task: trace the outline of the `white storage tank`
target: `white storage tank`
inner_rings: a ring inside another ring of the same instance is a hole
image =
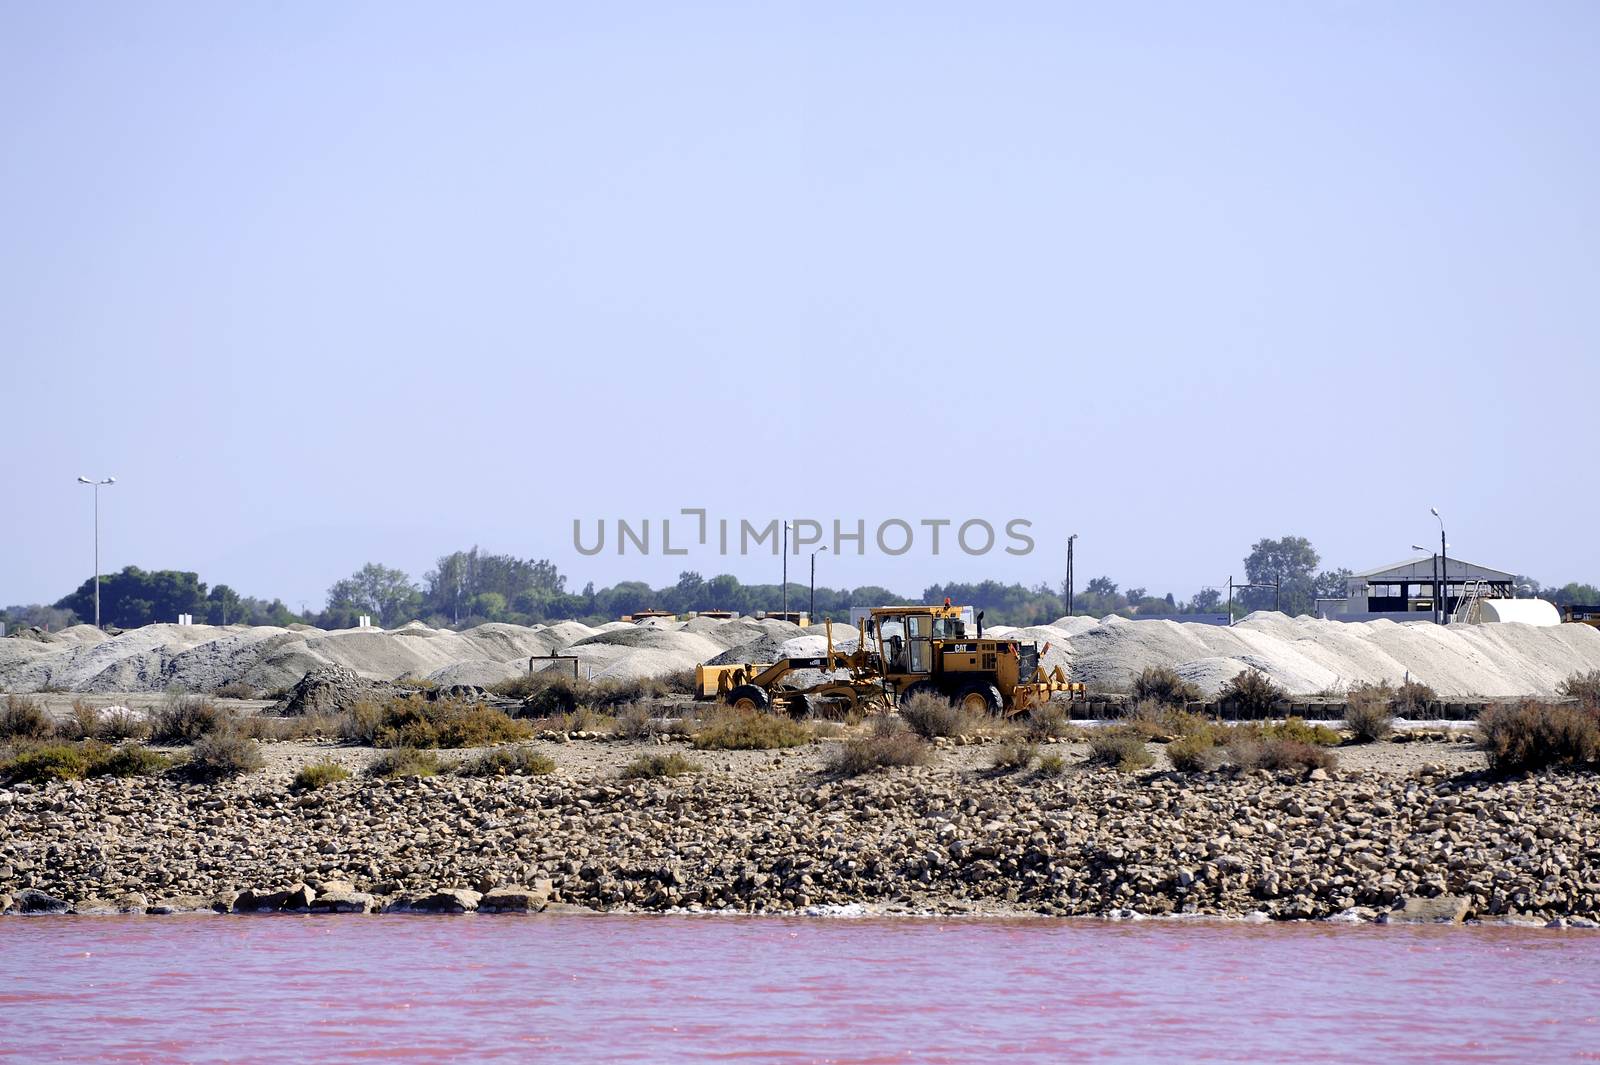
[[[1554,626],[1561,623],[1560,615],[1554,605],[1542,599],[1526,598],[1522,599],[1483,599],[1478,602],[1476,623],[1513,622],[1541,626]]]

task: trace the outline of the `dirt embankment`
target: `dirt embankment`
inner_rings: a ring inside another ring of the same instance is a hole
[[[829,741],[787,752],[691,752],[701,772],[671,780],[624,780],[621,767],[664,741],[535,742],[557,765],[547,777],[375,779],[360,774],[376,751],[321,743],[268,743],[269,767],[230,783],[199,786],[168,777],[16,786],[0,794],[0,893],[13,908],[73,907],[81,911],[288,908],[392,909],[536,908],[551,903],[604,909],[786,911],[855,904],[886,911],[959,912],[1268,914],[1277,917],[1375,916],[1437,910],[1447,916],[1596,920],[1600,910],[1600,776],[1565,773],[1497,783],[1480,777],[1481,757],[1465,743],[1416,742],[1345,749],[1340,768],[1312,773],[1170,774],[1161,767],[1135,775],[1084,766],[1076,744],[1050,745],[1067,763],[1061,775],[993,772],[988,746],[942,747],[933,765],[837,780],[823,772]],[[288,786],[298,766],[325,757],[347,763],[358,775],[302,796]]]

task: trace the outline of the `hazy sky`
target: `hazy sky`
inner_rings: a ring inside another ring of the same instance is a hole
[[[634,577],[666,584],[683,568],[775,581],[777,558],[581,556],[572,548],[572,519],[657,519],[695,505],[727,518],[1031,520],[1035,553],[821,557],[821,582],[915,590],[936,579],[1060,580],[1063,538],[1080,533],[1078,571],[1184,595],[1227,580],[1255,538],[1303,533],[1331,564],[1367,569],[1437,538],[1436,503],[1461,556],[1551,581],[1598,580],[1595,414],[1600,315],[1600,8],[1591,3],[1049,4],[972,5],[94,4],[0,3],[0,335],[7,434],[0,474],[0,604],[58,599],[91,572],[91,498],[77,474],[119,477],[102,497],[102,566],[181,567],[247,592],[320,606],[329,583],[372,559],[421,575],[442,552],[469,545],[555,560],[576,587]]]

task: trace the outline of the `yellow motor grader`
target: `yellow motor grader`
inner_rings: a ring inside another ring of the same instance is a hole
[[[856,650],[846,653],[834,650],[831,620],[827,625],[827,650],[824,656],[783,659],[775,662],[696,667],[696,696],[746,710],[781,709],[797,716],[846,713],[859,707],[889,707],[922,691],[946,698],[971,712],[1010,716],[1025,712],[1061,693],[1074,700],[1084,697],[1084,685],[1069,681],[1059,666],[1047,673],[1040,667],[1041,650],[1032,642],[984,636],[981,611],[973,626],[970,609],[947,603],[939,606],[901,606],[874,608],[860,623]],[[801,671],[821,672],[822,680],[801,686],[793,684]]]

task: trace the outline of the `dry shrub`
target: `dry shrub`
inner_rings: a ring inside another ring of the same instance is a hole
[[[1336,730],[1321,724],[1312,725],[1299,716],[1291,716],[1281,721],[1242,724],[1235,726],[1235,730],[1250,733],[1264,740],[1282,740],[1314,746],[1329,747],[1338,745],[1341,741],[1341,736]]]
[[[19,740],[41,740],[51,735],[55,729],[39,700],[26,695],[8,694],[0,708],[0,738]]]
[[[86,775],[91,762],[92,752],[87,745],[62,742],[52,742],[29,745],[0,766],[0,772],[8,783],[42,783],[54,780],[80,779]]]
[[[938,693],[926,691],[919,691],[900,701],[898,708],[900,718],[910,730],[925,739],[957,736],[976,727],[963,710],[948,699]]]
[[[1265,737],[1253,730],[1239,730],[1226,747],[1227,761],[1242,771],[1259,768],[1271,770],[1332,768],[1338,761],[1333,753],[1324,747],[1281,737]]]
[[[1220,762],[1220,755],[1213,737],[1205,733],[1197,733],[1175,739],[1167,745],[1166,752],[1174,769],[1183,772],[1200,772],[1214,770]]]
[[[743,750],[759,750],[795,747],[809,742],[813,733],[806,726],[787,717],[767,713],[726,710],[717,713],[699,730],[693,734],[693,745],[698,749]]]
[[[1039,758],[1035,770],[1035,774],[1040,777],[1059,777],[1065,773],[1067,766],[1065,758],[1058,754],[1047,754]]]
[[[551,758],[530,748],[518,746],[489,750],[461,764],[456,771],[459,775],[483,777],[521,775],[547,775],[555,770],[555,762]]]
[[[616,736],[627,739],[638,739],[649,738],[655,734],[655,714],[653,705],[641,700],[629,704],[621,708],[615,716],[613,730]]]
[[[1600,711],[1600,669],[1583,673],[1575,673],[1559,684],[1557,691],[1561,697],[1575,699],[1580,708],[1589,711]]]
[[[853,776],[881,768],[923,765],[930,759],[931,751],[927,742],[894,717],[875,717],[866,735],[843,742],[831,753],[827,764],[833,772],[845,776]]]
[[[991,758],[991,766],[998,771],[1013,772],[1025,769],[1032,763],[1038,752],[1038,745],[1022,734],[1013,734],[1002,738],[992,749]]]
[[[69,717],[55,726],[55,731],[58,736],[68,739],[79,740],[99,738],[100,730],[100,711],[79,697],[73,700]]]
[[[216,698],[240,700],[254,700],[257,696],[256,688],[240,680],[236,680],[224,684],[212,689],[211,695]]]
[[[151,725],[146,716],[125,707],[114,707],[101,711],[98,718],[98,738],[112,743],[135,739],[147,739],[151,734]]]
[[[435,751],[403,747],[389,750],[378,756],[368,767],[368,771],[372,776],[383,779],[396,779],[435,776],[445,767]]]
[[[1029,710],[1024,726],[1029,737],[1036,740],[1049,739],[1077,739],[1082,737],[1082,730],[1071,723],[1069,710],[1063,705],[1055,702],[1045,702],[1034,707]]]
[[[293,779],[291,786],[292,790],[301,792],[317,790],[329,784],[348,779],[350,775],[349,771],[341,764],[330,759],[323,759],[308,764],[300,768]]]
[[[1151,667],[1143,670],[1133,681],[1132,694],[1136,700],[1152,700],[1160,704],[1181,709],[1189,703],[1201,701],[1204,695],[1196,684],[1185,680],[1172,669],[1165,667]]]
[[[129,743],[122,746],[107,749],[93,758],[88,770],[88,776],[112,776],[122,778],[151,775],[170,769],[173,763],[171,759],[138,743]]]
[[[459,748],[487,746],[530,738],[533,731],[527,722],[513,719],[501,711],[480,704],[451,699],[430,700],[422,695],[413,693],[378,702],[361,699],[352,709],[346,726],[349,737],[383,748]]]
[[[621,773],[625,779],[647,779],[672,778],[700,772],[702,767],[680,752],[656,753],[641,755],[629,763]]]
[[[219,707],[206,697],[181,693],[169,693],[162,705],[151,711],[149,717],[150,735],[154,741],[164,743],[191,743],[220,730],[234,728],[235,716],[232,712]]]
[[[1253,668],[1247,668],[1229,681],[1219,694],[1219,701],[1231,707],[1239,717],[1267,718],[1286,696],[1285,691],[1263,673]]]
[[[1492,706],[1478,715],[1477,726],[1481,747],[1485,750],[1491,768],[1503,772],[1516,772],[1560,764],[1588,764],[1600,757],[1600,723],[1595,712],[1571,706],[1526,701],[1515,705]]]
[[[585,706],[608,713],[640,700],[661,700],[670,695],[690,693],[693,689],[693,673],[681,671],[664,677],[649,677],[592,681],[573,677],[565,672],[550,669],[505,681],[490,687],[494,694],[523,700],[520,717],[546,718],[574,712]]]
[[[1086,764],[1113,767],[1125,772],[1147,768],[1153,764],[1153,759],[1143,739],[1137,735],[1103,728],[1090,738]]]
[[[1424,714],[1439,701],[1436,692],[1427,684],[1408,678],[1396,690],[1393,704],[1398,713],[1409,718],[1414,718]]]
[[[264,760],[256,741],[233,729],[222,728],[202,736],[194,743],[184,768],[191,777],[203,780],[216,780],[229,778],[262,768]]]
[[[1174,709],[1153,699],[1145,699],[1124,708],[1115,730],[1120,733],[1138,735],[1142,740],[1165,743],[1185,736],[1216,733],[1220,728],[1214,722],[1200,714]]]
[[[1394,714],[1392,709],[1393,691],[1387,684],[1379,685],[1363,685],[1354,689],[1347,695],[1344,722],[1356,743],[1369,743],[1388,739],[1393,734]]]

